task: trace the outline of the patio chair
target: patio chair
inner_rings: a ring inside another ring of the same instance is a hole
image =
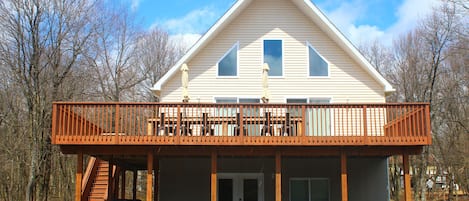
[[[263,126],[261,131],[261,135],[264,136],[272,136],[273,128],[271,122],[271,117],[270,112],[265,112],[265,118]]]
[[[286,136],[291,136],[293,133],[293,126],[291,124],[290,117],[290,113],[287,112],[285,115],[285,120],[282,125],[281,131],[281,135]]]
[[[244,129],[243,130],[244,136],[247,136],[247,130],[244,124],[242,128],[241,127],[240,125],[241,125],[240,113],[237,113],[236,116],[236,125],[234,127],[234,134],[237,136],[239,136],[241,132],[241,129]]]

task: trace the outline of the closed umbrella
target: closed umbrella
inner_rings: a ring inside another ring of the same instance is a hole
[[[180,70],[182,71],[181,79],[182,85],[182,101],[184,102],[188,102],[190,99],[188,91],[189,75],[188,76],[189,67],[184,63],[181,68]]]
[[[268,103],[269,102],[270,94],[268,87],[268,73],[270,69],[268,64],[266,63],[264,63],[262,69],[262,81],[263,91],[262,100],[264,103]]]

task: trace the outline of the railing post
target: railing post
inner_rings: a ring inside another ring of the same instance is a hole
[[[306,144],[307,140],[306,137],[307,139],[307,130],[306,117],[307,119],[306,114],[306,106],[304,105],[302,105],[302,117],[300,126],[301,128],[300,136],[301,136],[300,140],[302,144]]]
[[[115,113],[115,131],[114,140],[114,144],[119,144],[119,118],[120,120],[119,115],[119,103],[116,103],[115,108],[116,106]]]
[[[364,143],[365,145],[368,144],[368,135],[367,120],[368,120],[367,117],[367,105],[363,105],[363,127]]]
[[[52,139],[52,144],[55,144],[56,143],[57,127],[58,124],[57,119],[57,115],[58,111],[57,108],[57,104],[55,103],[53,103],[52,116],[52,137],[51,141]]]
[[[182,132],[181,129],[181,121],[182,119],[181,106],[179,103],[177,106],[177,116],[176,129],[174,134],[176,139],[175,142],[177,144],[181,143],[180,142],[180,137]]]
[[[243,109],[243,105],[240,105],[240,109],[239,114],[240,112],[240,118],[239,118],[240,120],[239,125],[240,123],[239,128],[240,126],[240,132],[241,144],[244,144],[244,120]]]
[[[428,139],[428,140],[427,144],[431,144],[432,142],[431,126],[430,111],[430,105],[428,104],[426,105],[425,106],[425,118],[426,132]]]

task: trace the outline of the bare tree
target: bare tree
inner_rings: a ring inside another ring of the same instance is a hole
[[[184,51],[184,49],[173,41],[170,40],[169,34],[160,28],[157,27],[152,29],[148,32],[141,36],[138,42],[138,54],[140,58],[139,63],[147,74],[147,79],[142,83],[142,87],[143,93],[142,92],[143,99],[150,101],[158,101],[155,96],[151,93],[149,89],[163,76],[182,54]]]
[[[445,0],[452,3],[453,3],[458,6],[467,11],[469,11],[469,0]]]
[[[92,34],[91,15],[94,11],[93,1],[63,0],[5,0],[0,3],[0,22],[2,38],[0,42],[0,56],[2,63],[18,88],[24,101],[26,117],[23,124],[27,129],[28,140],[30,144],[28,168],[24,200],[48,200],[51,169],[52,148],[50,135],[51,115],[51,104],[53,100],[61,100],[60,89],[77,62],[79,62]]]
[[[114,5],[118,7],[113,7],[109,5],[101,4],[99,9],[101,10],[96,19],[99,24],[97,31],[97,37],[94,42],[93,50],[87,57],[93,72],[95,73],[96,89],[96,94],[106,101],[134,100],[134,98],[127,93],[131,93],[134,88],[146,79],[147,70],[140,68],[137,62],[140,58],[137,54],[137,40],[140,34],[139,28],[135,23],[133,17],[128,9],[120,5]]]
[[[468,166],[466,161],[467,149],[462,143],[467,143],[467,115],[468,101],[467,96],[469,89],[467,81],[468,48],[467,43],[467,19],[461,19],[461,10],[456,9],[455,4],[447,3],[440,8],[436,8],[432,14],[422,20],[421,24],[396,40],[391,48],[392,52],[376,43],[368,44],[360,49],[377,69],[381,73],[396,87],[397,91],[387,99],[391,101],[418,102],[431,102],[431,117],[434,146],[425,148],[421,155],[412,157],[414,200],[427,200],[425,183],[428,178],[427,171],[428,166],[438,167],[440,175],[446,176],[451,184],[458,182],[467,181],[467,176],[463,169]],[[392,158],[390,165],[390,177],[392,185],[391,195],[394,200],[399,199],[399,184],[400,170],[398,166],[400,159]],[[448,194],[452,195],[454,185],[448,184]]]

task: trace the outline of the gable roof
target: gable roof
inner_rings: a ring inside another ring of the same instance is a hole
[[[331,22],[310,0],[291,0],[295,5],[335,42],[356,62],[379,83],[384,86],[384,92],[389,93],[395,91],[395,90],[388,81],[384,79],[358,50]],[[200,39],[199,39],[177,63],[173,66],[170,69],[151,89],[153,91],[160,91],[163,85],[171,79],[178,71],[181,65],[191,60],[196,55],[229,24],[254,0],[238,0]]]

